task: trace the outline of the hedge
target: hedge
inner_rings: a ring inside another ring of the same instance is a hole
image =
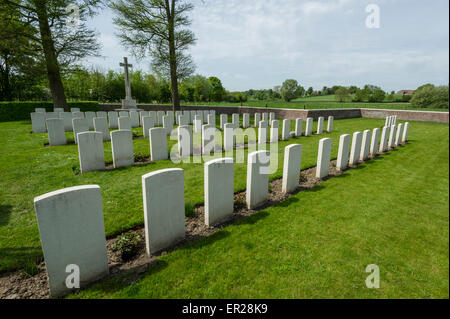
[[[45,108],[48,113],[53,111],[53,102],[0,102],[0,122],[13,121],[26,120],[30,120],[30,113],[34,112],[36,108]],[[67,102],[69,109],[75,107],[80,108],[80,112],[93,111],[99,111],[99,102]]]

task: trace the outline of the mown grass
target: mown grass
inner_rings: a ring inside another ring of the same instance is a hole
[[[30,268],[42,255],[33,205],[33,197],[61,188],[87,184],[101,185],[106,233],[112,235],[143,223],[141,176],[151,171],[171,167],[185,168],[185,195],[187,208],[203,202],[203,164],[175,164],[170,161],[164,161],[115,170],[76,175],[73,169],[78,167],[78,156],[76,146],[43,147],[47,139],[46,134],[30,134],[31,124],[26,122],[0,123],[1,158],[0,229],[0,271],[8,271],[20,268]],[[391,206],[394,212],[411,211],[401,222],[409,221],[412,225],[389,224],[389,215],[381,219],[378,225],[389,229],[406,227],[412,231],[421,230],[422,239],[440,251],[433,250],[434,258],[440,261],[446,254],[447,265],[435,262],[430,265],[442,280],[442,269],[446,267],[448,289],[448,214],[443,214],[448,208],[448,125],[424,123],[413,123],[410,129],[411,143],[381,160],[373,161],[387,166],[366,177],[365,191],[383,196],[378,189],[372,191],[370,182],[380,174],[383,178],[383,190],[389,189],[394,195],[415,193],[409,197],[405,210],[403,201]],[[302,168],[314,166],[316,161],[318,140],[324,137],[333,137],[332,157],[336,157],[339,135],[365,129],[383,126],[385,120],[367,119],[335,120],[335,130],[332,134],[294,139],[280,143],[280,149],[291,143],[303,143]],[[272,210],[286,214],[285,218],[292,219],[293,225],[300,223],[294,230],[285,224],[268,224],[257,237],[252,228],[246,228],[250,237],[244,239],[238,246],[257,247],[267,242],[258,236],[269,236],[268,249],[273,249],[272,244],[277,244],[278,238],[269,239],[277,233],[287,239],[285,245],[296,247],[296,240],[303,238],[302,221],[289,214],[292,205],[283,208],[284,203],[276,209],[272,208],[258,216],[268,215],[263,220],[279,219],[277,214],[270,218]],[[344,229],[352,225],[360,227],[361,221],[354,221],[352,216],[361,208],[359,200],[353,200],[360,191],[358,187],[344,183],[335,189],[351,190],[347,205],[348,214],[342,222]],[[240,225],[225,229],[224,233],[170,255],[177,259],[183,251],[187,257],[195,251],[204,251],[195,245],[206,246],[217,249],[211,242],[225,242],[217,239],[222,236],[229,237],[228,232],[239,237],[245,234]],[[218,291],[213,287],[203,290],[200,286],[192,291],[192,296],[231,296],[234,291],[236,296],[256,296],[251,289],[247,295],[239,288],[228,290],[233,280],[226,284],[219,280],[223,285]],[[333,205],[335,200],[342,204],[344,194],[330,194],[333,200],[324,201],[320,192],[312,191],[310,196],[311,226],[322,226],[312,214],[325,208],[318,204],[324,202]],[[218,250],[231,258],[228,262],[233,263],[238,259],[247,264],[245,256],[253,255],[255,249],[245,252],[230,242]],[[246,164],[235,164],[235,191],[245,190]],[[148,139],[135,139],[134,152],[149,156]],[[197,277],[191,272],[192,281],[187,277],[189,284],[177,292],[176,296],[183,296],[182,290],[190,291],[192,285],[203,277],[202,272]],[[325,235],[318,229],[309,229],[311,237],[307,242],[321,242]],[[186,272],[194,271],[198,264],[192,260],[180,260]],[[283,152],[278,155],[279,169],[271,175],[271,179],[282,177]],[[409,181],[408,189],[404,189],[405,184],[398,181],[397,165]],[[428,218],[417,225],[412,217],[429,211]],[[401,167],[406,160],[409,164],[413,158],[421,164],[415,163],[411,173]],[[111,161],[110,143],[105,143],[105,161]],[[169,292],[162,288],[150,296],[170,296]],[[259,224],[258,217],[253,217],[248,221],[243,222],[244,227],[251,227],[253,221]],[[349,175],[370,172],[372,165],[366,169],[350,171]],[[261,255],[255,255],[256,260],[261,259],[265,265],[264,256],[269,251],[263,250]],[[215,274],[217,264],[208,260],[212,268],[207,271]],[[398,161],[389,162],[390,158],[404,154]],[[280,273],[285,266],[289,274],[291,266],[280,265]],[[441,227],[431,234],[427,231],[433,227]],[[347,243],[346,249],[351,251],[354,243]],[[304,194],[299,194],[300,203],[305,202]],[[335,234],[336,238],[344,245],[346,241]],[[286,254],[293,257],[296,252],[287,250]],[[378,204],[368,206],[378,211]],[[386,208],[384,200],[381,206],[383,213]],[[239,274],[230,273],[231,277],[239,278]],[[267,296],[282,295],[282,291]],[[169,141],[169,149],[176,141]],[[293,210],[304,209],[303,204]],[[362,203],[373,203],[366,198]],[[168,280],[163,286],[168,285],[174,281]],[[140,135],[142,129],[135,129]],[[338,178],[347,181],[351,178]],[[319,232],[313,237],[314,230]],[[245,285],[238,284],[243,290]],[[388,235],[383,233],[381,239]],[[67,133],[68,139],[73,137]],[[172,260],[168,265],[175,264]],[[375,242],[380,238],[374,237]],[[109,291],[105,296],[113,293]]]
[[[291,101],[292,102],[286,102],[282,100],[275,100],[265,101],[251,100],[242,103],[243,106],[252,107],[258,107],[263,108],[267,106],[269,108],[283,108],[306,109],[319,109],[354,108],[370,108],[381,109],[404,110],[431,111],[448,112],[448,108],[443,109],[435,108],[419,108],[411,106],[410,103],[402,103],[398,102],[394,103],[385,102],[381,103],[353,102],[346,102],[340,103],[335,100],[330,98],[330,96],[323,96],[325,97],[309,98],[303,98]],[[241,103],[219,102],[196,102],[195,105],[207,105],[230,106],[238,107]],[[186,105],[191,105],[192,103],[185,102]]]
[[[137,279],[131,280],[125,276],[102,282],[69,298],[344,298],[449,298],[449,138],[448,125],[415,122],[411,124],[408,144],[346,172],[342,176],[330,179],[310,190],[300,192],[284,202],[266,209],[220,231],[212,236],[198,241],[158,258],[158,264]],[[380,267],[380,289],[369,289],[365,286],[366,268],[371,263]],[[348,124],[359,130],[361,126],[372,127],[380,122],[364,119],[359,122],[352,120],[339,121],[336,126],[343,132]],[[310,144],[304,139],[303,144],[306,149],[304,160],[309,163]]]

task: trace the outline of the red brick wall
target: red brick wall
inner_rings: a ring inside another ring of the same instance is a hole
[[[251,116],[255,113],[274,112],[277,118],[291,119],[312,117],[316,121],[321,116],[326,118],[333,115],[335,119],[356,118],[364,117],[367,118],[384,118],[391,115],[397,115],[399,120],[418,121],[425,121],[443,123],[449,123],[449,112],[413,111],[395,110],[373,109],[352,109],[348,108],[338,109],[320,109],[314,110],[292,109],[270,108],[241,107],[223,106],[200,106],[186,105],[181,107],[184,110],[199,110],[206,109],[215,110],[217,114],[249,113]],[[138,108],[145,110],[172,110],[172,105],[161,105],[139,104]],[[100,110],[105,111],[111,111],[122,108],[120,104],[100,104]]]

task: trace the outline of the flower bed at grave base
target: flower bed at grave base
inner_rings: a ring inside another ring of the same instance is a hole
[[[34,112],[36,108],[45,108],[47,112],[53,111],[53,103],[49,101],[23,102],[18,101],[16,102],[0,102],[0,122],[14,121],[21,120],[30,120],[30,113]],[[99,111],[99,103],[94,101],[88,101],[86,102],[67,102],[68,107],[69,109],[75,107],[80,108],[80,111],[84,112],[89,111]]]

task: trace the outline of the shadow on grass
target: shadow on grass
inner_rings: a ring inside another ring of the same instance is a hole
[[[21,265],[20,267],[21,268],[31,275],[34,274],[37,266],[43,259],[41,247],[21,247],[19,248],[0,248],[0,273],[18,270],[19,268],[12,268],[8,267],[8,261],[14,261],[14,265],[19,260]],[[7,271],[4,270],[7,269]]]
[[[288,198],[288,199],[281,202],[275,205],[274,207],[287,207],[294,203],[299,202],[299,199],[295,197],[292,197]]]
[[[10,205],[0,205],[0,226],[4,226],[8,224],[12,210],[13,207]]]
[[[260,220],[269,216],[269,213],[265,211],[261,211],[257,213],[248,217],[244,218],[236,223],[236,225],[253,225],[260,221]]]

